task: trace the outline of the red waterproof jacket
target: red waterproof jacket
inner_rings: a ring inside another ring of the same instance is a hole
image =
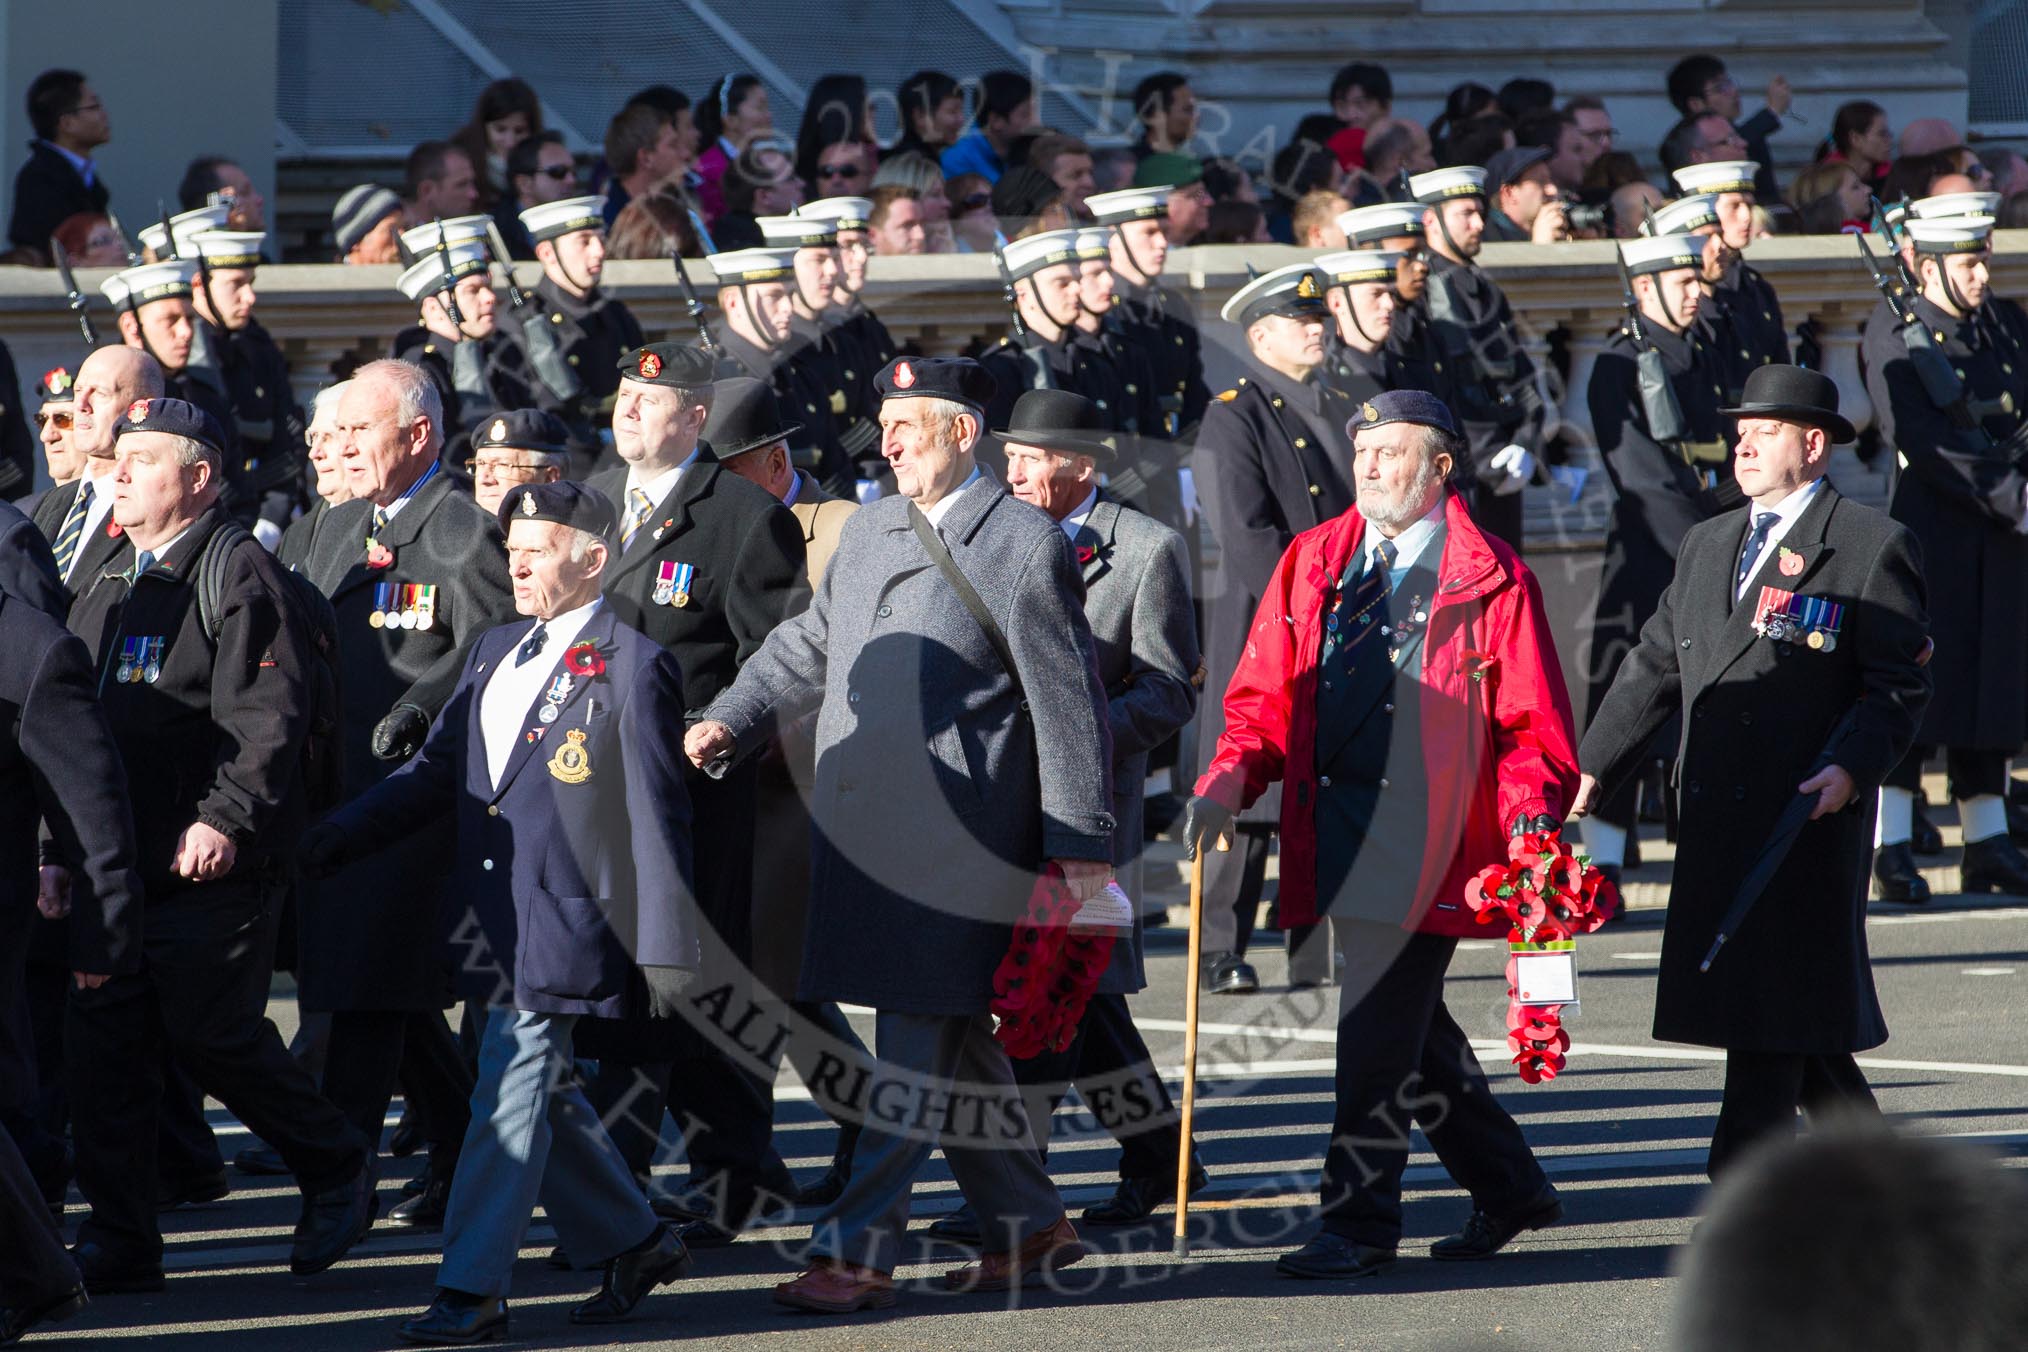
[[[1405,927],[1454,936],[1486,934],[1463,904],[1465,885],[1482,867],[1506,860],[1506,842],[1517,814],[1564,816],[1578,781],[1570,705],[1539,584],[1511,548],[1479,531],[1456,496],[1447,494],[1445,543],[1425,636],[1421,727],[1429,821],[1416,896],[1404,899]],[[1224,696],[1225,728],[1211,763],[1194,791],[1236,811],[1252,803],[1272,781],[1284,782],[1280,828],[1280,920],[1284,927],[1316,921],[1315,767],[1317,666],[1326,596],[1360,548],[1366,522],[1354,509],[1295,538],[1270,579],[1239,665]]]

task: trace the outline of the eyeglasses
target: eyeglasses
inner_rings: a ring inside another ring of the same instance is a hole
[[[967,211],[981,209],[990,205],[991,199],[991,191],[977,191],[967,195],[958,201],[957,205]]]
[[[817,170],[818,177],[823,179],[844,178],[858,178],[863,172],[863,166],[855,164],[842,164],[838,165],[820,165]]]
[[[1727,75],[1719,78],[1706,85],[1703,92],[1706,97],[1716,94],[1729,94],[1737,91],[1738,85],[1733,77]]]
[[[69,412],[59,412],[47,413],[39,411],[33,416],[38,429],[52,422],[61,431],[66,431],[72,428],[74,421],[74,414]]]
[[[565,164],[542,167],[538,171],[543,175],[557,182],[564,182],[573,180],[577,174],[574,165]]]
[[[1581,132],[1584,137],[1602,146],[1608,146],[1616,143],[1619,137],[1619,131],[1615,126]]]
[[[544,467],[539,464],[510,460],[501,460],[489,458],[475,458],[471,463],[471,469],[474,477],[487,476],[498,477],[510,474],[532,475],[539,472]]]

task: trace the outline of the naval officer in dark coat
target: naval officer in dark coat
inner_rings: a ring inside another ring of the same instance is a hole
[[[1749,378],[1743,404],[1723,411],[1740,419],[1733,471],[1750,507],[1697,524],[1686,535],[1674,579],[1588,728],[1579,753],[1585,773],[1573,811],[1582,816],[1629,775],[1664,722],[1680,713],[1682,730],[1676,751],[1681,825],[1656,997],[1655,1037],[1726,1049],[1725,1089],[1708,1161],[1714,1177],[1754,1141],[1792,1129],[1796,1111],[1874,1106],[1853,1054],[1882,1044],[1888,1034],[1873,984],[1864,933],[1874,793],[1910,745],[1930,691],[1922,565],[1911,533],[1879,512],[1844,498],[1824,477],[1833,444],[1854,437],[1828,377],[1773,364]],[[1755,905],[1702,970],[1751,869],[1800,794],[1809,813]]]

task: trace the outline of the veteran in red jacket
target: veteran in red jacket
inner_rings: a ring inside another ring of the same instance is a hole
[[[1432,394],[1404,390],[1375,395],[1351,422],[1355,509],[1298,536],[1275,569],[1224,701],[1225,728],[1189,808],[1185,834],[1198,849],[1274,782],[1282,781],[1280,919],[1290,925],[1330,916],[1343,958],[1335,1124],[1324,1162],[1319,1235],[1277,1263],[1286,1275],[1316,1278],[1371,1276],[1392,1263],[1401,1231],[1400,1183],[1412,1119],[1475,1204],[1464,1231],[1432,1246],[1435,1258],[1487,1258],[1520,1232],[1559,1220],[1563,1208],[1512,1119],[1493,1098],[1465,1034],[1443,1004],[1443,978],[1458,937],[1479,931],[1463,901],[1466,883],[1483,865],[1504,860],[1509,832],[1555,828],[1578,781],[1568,698],[1538,583],[1509,546],[1484,534],[1446,483],[1463,447],[1452,412]]]

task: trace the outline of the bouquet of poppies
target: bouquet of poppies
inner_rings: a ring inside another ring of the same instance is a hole
[[[1072,924],[1081,909],[1058,866],[1051,863],[1038,879],[1030,897],[1027,915],[1016,924],[1011,945],[995,972],[991,1011],[999,1021],[994,1034],[1013,1058],[1031,1058],[1046,1050],[1064,1050],[1075,1037],[1078,1023],[1109,962],[1116,932]]]
[[[1467,884],[1465,902],[1480,925],[1508,924],[1510,951],[1506,972],[1509,983],[1508,1042],[1518,1074],[1529,1084],[1551,1079],[1563,1069],[1571,1039],[1561,1023],[1561,1004],[1522,1003],[1517,962],[1520,955],[1572,950],[1576,936],[1595,931],[1615,914],[1619,904],[1615,888],[1583,855],[1574,852],[1556,832],[1528,832],[1511,840],[1507,863],[1488,866]]]

